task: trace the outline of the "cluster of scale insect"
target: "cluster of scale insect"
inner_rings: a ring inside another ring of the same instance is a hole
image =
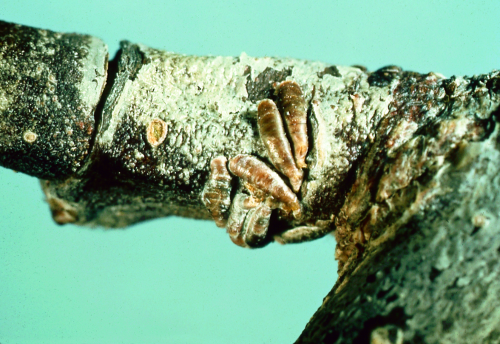
[[[296,220],[301,218],[301,206],[296,194],[300,191],[303,179],[302,168],[306,168],[305,159],[308,149],[307,126],[307,107],[300,87],[295,81],[285,81],[276,86],[275,92],[277,101],[266,99],[259,103],[257,113],[257,125],[260,137],[274,168],[288,178],[291,188],[275,170],[256,157],[248,154],[238,154],[229,159],[227,168],[221,165],[226,161],[225,157],[218,157],[214,159],[209,179],[202,194],[203,202],[219,226],[225,226],[232,241],[238,245],[245,247],[256,247],[265,242],[272,211],[276,209],[292,215]],[[228,210],[228,204],[231,191],[230,176],[227,170],[240,179],[240,188],[236,193]],[[293,238],[300,237],[300,233]]]

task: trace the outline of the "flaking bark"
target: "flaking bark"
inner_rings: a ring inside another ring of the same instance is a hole
[[[40,177],[56,222],[118,228],[151,218],[170,215],[209,218],[202,197],[213,157],[224,156],[229,160],[240,154],[250,154],[269,164],[269,157],[257,130],[257,104],[264,99],[275,99],[273,84],[292,79],[302,88],[307,105],[309,146],[303,185],[298,195],[304,216],[300,219],[272,214],[269,238],[298,226],[311,229],[310,240],[334,230],[337,241],[335,254],[339,264],[339,279],[296,343],[500,343],[500,272],[499,131],[500,77],[498,72],[467,78],[405,72],[393,65],[371,73],[361,68],[287,59],[236,57],[194,57],[164,52],[125,41],[111,68],[107,90],[98,107],[106,72],[106,52],[99,40],[86,36],[64,35],[1,22],[2,43],[0,63],[0,164]],[[73,54],[76,69],[57,71],[57,87],[51,88],[51,68],[58,70],[57,59],[70,58],[69,52],[88,52],[99,45],[91,61],[104,61],[91,77],[78,54]],[[66,100],[76,104],[65,112],[55,101]],[[56,107],[45,102],[48,92],[62,92],[53,101]],[[71,123],[61,146],[57,133]],[[83,136],[71,146],[69,137],[79,130]],[[41,86],[29,99],[30,84]],[[29,123],[34,108],[41,114]],[[38,72],[38,64],[53,66]],[[74,144],[79,158],[73,161]],[[34,52],[24,57],[22,50]]]

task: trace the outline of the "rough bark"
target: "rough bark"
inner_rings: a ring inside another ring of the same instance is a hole
[[[297,227],[310,229],[309,240],[333,231],[337,240],[336,257],[339,263],[339,279],[296,343],[498,343],[500,339],[499,270],[498,257],[500,252],[498,187],[500,77],[498,72],[468,78],[412,73],[391,65],[371,73],[359,67],[346,67],[289,59],[238,57],[194,57],[160,51],[124,41],[116,61],[111,61],[107,89],[97,105],[103,87],[86,88],[86,97],[97,100],[84,108],[95,110],[95,121],[90,120],[85,154],[73,165],[60,167],[50,154],[54,136],[68,120],[77,131],[81,120],[62,110],[41,111],[35,124],[25,125],[31,100],[20,97],[30,90],[14,87],[13,74],[17,59],[25,59],[16,44],[2,45],[1,73],[12,77],[0,79],[0,164],[43,178],[42,184],[56,222],[121,227],[152,218],[170,215],[209,218],[200,196],[208,178],[211,160],[221,155],[229,159],[239,154],[250,154],[269,164],[269,157],[257,131],[257,105],[260,100],[275,97],[273,83],[291,79],[301,86],[307,104],[310,145],[304,182],[298,195],[303,211],[300,219],[275,211],[271,218],[268,243],[275,234],[285,235]],[[1,23],[5,43],[17,40],[15,29],[26,33],[23,40],[37,42],[40,31]],[[31,75],[39,63],[57,63],[44,51],[34,59],[23,61],[23,80],[37,82]],[[71,146],[61,146],[60,154],[73,152]],[[65,82],[66,88],[78,83],[81,78]],[[61,71],[61,79],[74,72]],[[60,33],[44,33],[56,38]],[[29,150],[37,153],[21,155]]]
[[[337,228],[338,250],[345,260],[339,271],[339,279],[296,343],[500,343],[500,312],[498,300],[500,293],[500,211],[499,188],[500,150],[498,116],[499,78],[496,72],[488,76],[449,80],[443,84],[449,99],[445,108],[434,119],[416,131],[397,154],[389,158],[386,146],[378,150],[388,158],[377,178],[375,162],[367,153],[357,174],[357,187],[352,189],[346,204],[348,210],[359,212],[362,201],[370,204],[361,216],[346,216],[344,224]],[[360,243],[359,236],[368,233],[371,237],[364,243]],[[351,248],[341,251],[342,246]],[[371,184],[370,177],[377,181]]]
[[[103,90],[106,78],[107,60],[107,47],[100,39],[86,35],[74,34],[64,34],[7,23],[0,21],[0,165],[24,172],[37,177],[50,179],[67,177],[78,170],[88,156],[93,139],[95,123],[94,112]]]

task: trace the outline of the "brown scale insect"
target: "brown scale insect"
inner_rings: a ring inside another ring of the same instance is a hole
[[[227,224],[227,232],[234,243],[243,247],[255,247],[265,243],[272,210],[278,208],[287,213],[291,212],[296,220],[301,218],[301,206],[295,193],[300,190],[303,179],[302,167],[306,167],[305,158],[308,150],[307,121],[306,104],[299,85],[292,81],[284,81],[276,87],[278,106],[271,100],[267,99],[260,102],[257,113],[257,122],[260,136],[273,166],[289,179],[293,192],[278,173],[254,156],[242,154],[230,159],[228,167],[230,172],[241,179],[240,189],[231,203],[231,178],[226,168],[226,159],[222,157],[215,158],[211,163],[211,174],[202,195],[204,203],[219,227],[223,227]],[[287,231],[288,235],[282,235],[273,239],[282,243],[309,240],[324,235],[327,230],[316,226],[303,226]],[[281,115],[286,119],[286,132]],[[289,138],[293,144],[293,153]]]
[[[231,208],[229,219],[227,225],[227,232],[233,242],[239,246],[246,247],[246,244],[242,235],[242,231],[245,220],[248,213],[250,209],[247,205],[247,200],[250,196],[240,193],[235,196],[235,197],[232,203]]]
[[[260,245],[265,240],[272,211],[270,207],[263,203],[256,205],[249,205],[248,199],[252,197],[241,193],[236,195],[231,208],[231,214],[228,223],[227,231],[232,241],[239,246],[244,247],[255,247]]]
[[[204,188],[202,195],[202,201],[211,214],[217,226],[222,228],[226,226],[229,209],[231,205],[230,193],[231,189],[231,180],[232,178],[226,167],[227,161],[226,157],[222,156],[213,159],[210,164],[211,172],[209,179]]]
[[[265,145],[271,161],[278,170],[290,179],[290,183],[294,192],[298,192],[302,183],[303,175],[302,170],[298,169],[294,159],[290,145],[283,126],[281,116],[275,103],[272,100],[266,99],[261,101],[258,107],[258,126],[260,135],[262,140]]]
[[[257,246],[265,239],[271,216],[272,211],[271,208],[264,203],[261,203],[255,208],[249,211],[249,213],[247,214],[244,226],[244,241],[251,246]]]
[[[295,81],[285,81],[276,87],[276,93],[278,98],[277,105],[280,113],[284,116],[287,126],[288,132],[293,144],[293,150],[296,164],[299,168],[303,168],[307,167],[305,160],[308,149],[307,120],[307,106],[300,87]]]
[[[331,232],[331,228],[328,226],[321,227],[315,226],[303,226],[299,227],[296,227],[292,229],[288,230],[283,233],[279,235],[274,236],[275,241],[281,244],[293,243],[297,243],[307,241],[311,241],[316,239],[322,237]]]
[[[274,198],[278,202],[280,203],[280,208],[286,211],[292,211],[295,217],[300,217],[301,212],[301,208],[297,197],[276,172],[272,171],[267,165],[259,160],[255,157],[250,155],[240,154],[230,160],[229,165],[229,170],[237,177],[263,191]]]

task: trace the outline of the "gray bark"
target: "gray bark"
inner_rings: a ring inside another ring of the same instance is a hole
[[[304,183],[298,195],[304,214],[299,220],[285,214],[272,214],[268,242],[278,233],[284,237],[296,227],[310,228],[309,240],[333,231],[337,240],[336,257],[339,263],[339,279],[298,340],[297,343],[499,343],[500,309],[497,299],[500,249],[498,195],[500,73],[447,79],[437,74],[418,74],[390,66],[371,73],[359,67],[332,66],[317,62],[288,59],[237,57],[195,57],[169,53],[126,42],[107,72],[105,47],[97,39],[76,35],[65,35],[1,23],[2,43],[0,72],[0,164],[40,177],[55,220],[61,224],[70,222],[89,226],[121,227],[152,218],[170,215],[209,218],[200,197],[208,177],[210,161],[221,154],[229,159],[239,154],[251,154],[266,162],[270,160],[256,128],[256,107],[260,100],[273,97],[273,83],[292,79],[301,86],[308,105],[310,145]],[[26,84],[42,85],[51,79],[51,68],[57,71],[57,100],[73,89],[67,107],[46,105],[47,88],[33,92]],[[45,106],[33,122],[29,122],[30,111],[40,103]],[[57,69],[61,58],[78,68]],[[56,134],[65,129],[65,145]],[[84,43],[73,43],[65,37],[76,37]],[[84,58],[68,52],[87,51]],[[59,39],[69,42],[69,48],[62,48]],[[37,66],[50,65],[37,75]],[[75,131],[84,136],[72,142]],[[108,85],[101,98],[106,77]],[[31,92],[40,96],[25,97]]]
[[[347,214],[336,230],[340,260],[339,279],[296,343],[500,343],[500,310],[498,300],[500,293],[500,226],[499,173],[500,165],[498,109],[500,79],[497,71],[489,75],[444,81],[447,104],[434,118],[412,134],[394,155],[387,154],[387,143],[374,149],[374,156],[381,153],[386,158],[382,169],[368,152],[357,171],[357,187],[352,189],[344,207]],[[371,236],[367,242],[362,242],[366,233]],[[420,115],[429,116],[430,109]],[[412,86],[418,90],[418,83]]]

